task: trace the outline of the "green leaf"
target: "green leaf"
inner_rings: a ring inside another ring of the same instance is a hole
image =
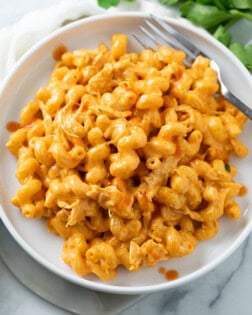
[[[234,9],[229,11],[232,15],[233,15],[237,17],[244,18],[248,20],[252,21],[252,14],[245,12],[243,12],[239,10]]]
[[[180,1],[178,0],[159,0],[160,3],[167,5],[174,5],[178,3]]]
[[[210,5],[214,5],[215,3],[215,1],[213,0],[197,0],[195,1],[195,0],[191,2],[196,2],[202,4]],[[182,1],[185,2],[187,1]]]
[[[250,44],[246,47],[247,56],[248,58],[251,62],[252,64],[252,43]]]
[[[107,9],[112,6],[118,6],[122,0],[97,0],[99,6],[103,7],[103,8]],[[133,2],[137,0],[135,0],[124,0],[122,1]]]
[[[233,16],[227,12],[223,10],[221,10],[214,6],[201,4],[190,1],[189,1],[185,3],[180,7],[181,15],[186,18],[190,20],[194,23],[203,27],[207,29],[211,29],[228,20]]]
[[[214,2],[217,8],[224,10],[229,9],[229,0],[224,1],[222,0],[215,0]]]
[[[250,70],[252,70],[252,44],[248,45],[246,48],[245,46],[246,51],[247,61],[246,67]]]
[[[229,49],[241,60],[243,64],[248,65],[249,63],[249,62],[246,50],[244,46],[240,43],[236,42],[234,42],[230,44]]]
[[[216,30],[214,34],[213,35],[214,37],[226,46],[229,46],[231,41],[231,35],[227,30],[226,32],[226,28],[222,25],[220,25]]]
[[[234,8],[243,10],[246,9],[252,9],[252,1],[250,0],[230,0],[230,8]]]
[[[97,0],[99,6],[103,7],[103,8],[107,9],[112,6],[117,6],[119,4],[120,0]]]
[[[117,6],[120,2],[120,0],[97,0],[99,6],[103,7],[103,8],[107,9],[112,6]]]

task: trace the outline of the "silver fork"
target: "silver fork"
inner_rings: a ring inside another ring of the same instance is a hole
[[[176,49],[182,50],[186,53],[186,57],[185,64],[188,66],[193,62],[198,55],[204,56],[210,59],[210,66],[214,69],[217,74],[221,92],[223,96],[235,106],[242,112],[250,119],[252,120],[252,109],[245,104],[236,96],[229,90],[222,80],[219,65],[212,59],[195,46],[176,30],[167,23],[166,22],[151,14],[151,20],[145,19],[145,25],[139,25],[139,28],[144,35],[144,38],[136,33],[132,34],[135,39],[145,48],[153,47],[153,45],[150,45],[150,40],[155,46],[161,45],[161,42],[172,47]]]

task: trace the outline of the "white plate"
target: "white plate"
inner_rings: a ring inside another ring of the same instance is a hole
[[[107,292],[128,294],[145,293],[173,287],[186,283],[209,271],[231,254],[249,234],[252,228],[252,213],[248,208],[251,201],[251,193],[244,198],[240,198],[243,211],[242,216],[239,220],[233,221],[223,218],[221,221],[220,232],[215,238],[209,241],[200,243],[194,253],[185,257],[164,262],[153,268],[145,268],[136,273],[130,273],[124,269],[120,269],[117,278],[108,282],[103,282],[92,276],[82,278],[78,276],[61,260],[62,246],[63,241],[58,237],[48,233],[43,220],[28,220],[23,217],[18,210],[10,204],[10,198],[14,195],[19,185],[15,177],[16,159],[6,150],[5,145],[9,136],[5,126],[8,121],[18,120],[20,110],[33,96],[38,88],[46,83],[54,64],[52,52],[60,43],[64,43],[70,50],[82,47],[95,48],[101,42],[109,43],[111,36],[114,32],[123,32],[129,34],[136,29],[137,25],[142,23],[147,14],[141,13],[119,13],[121,14],[105,15],[88,18],[71,24],[59,30],[39,43],[23,57],[6,80],[0,99],[0,109],[1,113],[0,122],[1,129],[0,148],[1,161],[0,166],[0,200],[1,204],[0,211],[1,218],[12,235],[25,250],[35,259],[51,271],[77,284],[93,289]],[[229,87],[246,103],[252,107],[251,91],[252,87],[252,81],[249,73],[237,59],[223,46],[217,42],[203,30],[192,26],[184,20],[167,18],[169,22],[197,44],[208,54],[221,64],[223,76]],[[237,180],[247,185],[250,193],[252,189],[252,185],[250,176],[252,161],[251,153],[246,159],[233,161],[238,166],[239,172]],[[169,282],[158,272],[158,268],[162,265],[167,269],[176,269],[180,275],[178,280]],[[252,129],[252,123],[248,122],[242,137],[252,152],[252,139],[249,135]],[[129,49],[138,49],[136,43],[131,39]]]

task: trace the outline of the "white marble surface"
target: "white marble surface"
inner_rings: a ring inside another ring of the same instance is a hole
[[[252,315],[252,236],[250,236],[238,250],[215,270],[190,284],[183,287],[167,291],[152,294],[144,298],[137,303],[121,313],[121,315],[156,315],[182,315],[186,314],[205,315],[211,314],[220,315]],[[71,314],[56,307],[40,298],[22,285],[15,279],[0,259],[0,315],[22,315],[20,314],[32,315],[35,313],[38,315],[60,315]],[[52,4],[60,2],[62,0],[7,0],[0,0],[0,28],[11,24],[15,22],[28,12],[37,9],[45,8]],[[88,314],[84,310],[82,314]]]

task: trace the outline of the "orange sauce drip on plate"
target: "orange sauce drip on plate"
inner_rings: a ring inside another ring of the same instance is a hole
[[[18,130],[20,128],[20,124],[17,122],[13,121],[9,121],[6,125],[6,129],[10,132],[14,132]]]
[[[175,280],[179,278],[179,274],[177,270],[173,269],[166,270],[164,267],[160,267],[158,270],[159,273],[164,275],[166,279],[166,280],[171,281]]]
[[[158,271],[160,272],[158,273],[165,274],[166,271],[164,267],[160,267]]]
[[[165,278],[170,281],[175,280],[179,277],[179,273],[175,270],[167,270],[165,273]]]

